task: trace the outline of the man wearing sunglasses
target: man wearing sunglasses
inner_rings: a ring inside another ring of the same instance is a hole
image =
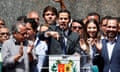
[[[9,33],[9,29],[7,27],[4,27],[0,28],[0,48],[1,48],[4,41],[9,39],[10,34]]]
[[[82,21],[78,20],[73,20],[73,22],[71,24],[71,29],[72,31],[77,33],[81,36],[82,36],[84,28],[84,25]]]

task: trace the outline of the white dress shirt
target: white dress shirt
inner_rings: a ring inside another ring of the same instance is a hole
[[[115,41],[108,41],[107,44],[107,48],[109,60],[111,60],[111,58],[114,47],[115,46],[117,37],[113,40]],[[109,71],[110,72],[111,72],[110,68]]]
[[[46,53],[46,52],[48,49],[47,43],[44,41],[43,41],[36,39],[35,44],[34,42],[35,48],[35,52],[38,57],[38,61],[37,66],[38,72],[42,72],[41,71],[44,61]],[[38,43],[38,41],[39,41],[39,42]]]

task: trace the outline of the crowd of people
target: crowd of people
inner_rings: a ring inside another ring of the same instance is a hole
[[[63,0],[53,0],[56,2],[60,3],[61,7],[61,11],[60,9],[58,12],[56,8],[51,6],[47,6],[44,8],[42,17],[43,17],[45,23],[44,24],[40,24],[40,16],[38,12],[34,10],[29,12],[24,16],[19,16],[16,20],[12,26],[11,31],[8,27],[7,29],[4,19],[0,19],[0,50],[2,58],[2,72],[49,72],[49,65],[48,56],[51,55],[78,55],[81,57],[80,60],[80,72],[88,72],[83,69],[82,68],[86,66],[97,66],[99,72],[120,72],[120,53],[119,55],[120,49],[120,35],[120,17],[107,16],[101,17],[98,13],[94,12],[89,13],[86,17],[87,18],[79,19],[74,19],[71,17],[71,13],[67,9],[64,4]]]

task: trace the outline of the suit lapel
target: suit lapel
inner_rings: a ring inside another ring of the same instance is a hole
[[[109,60],[109,58],[108,53],[106,40],[103,40],[103,53],[105,54],[103,54],[105,58],[105,60],[106,58],[108,62]]]
[[[68,49],[70,45],[69,37],[70,35],[70,31],[68,31],[68,35],[65,35],[65,36],[67,39],[66,48],[67,53],[68,51]]]
[[[68,49],[70,45],[70,41],[68,39],[67,41],[67,45],[66,50],[68,53]]]
[[[67,45],[66,50],[67,52],[70,47],[71,43],[73,43],[72,40],[71,41],[72,38],[71,33],[73,33],[69,30],[67,37],[66,35],[67,39]],[[75,44],[73,44],[73,45],[74,45]]]

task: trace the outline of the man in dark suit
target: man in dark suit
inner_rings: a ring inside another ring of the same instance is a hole
[[[74,54],[76,52],[80,51],[80,48],[78,40],[79,42],[79,35],[76,33],[72,32],[69,28],[69,23],[71,18],[70,13],[68,10],[60,10],[58,13],[58,21],[57,19],[58,23],[57,21],[58,25],[57,23],[58,26],[50,26],[49,28],[49,32],[46,33],[50,36],[48,37],[52,36],[48,42],[49,47],[48,50],[49,54],[66,54],[64,55],[69,54]],[[55,37],[60,37],[56,39],[55,38]],[[63,42],[64,39],[64,44]]]
[[[104,39],[102,42],[103,48],[102,46],[101,54],[103,58],[104,62],[104,67],[103,72],[120,72],[120,52],[119,54],[120,50],[120,43],[119,45],[120,41],[120,36],[118,36],[118,22],[116,18],[110,18],[109,20],[108,18],[107,27],[107,39]]]
[[[52,25],[50,25],[48,31],[46,31],[42,34],[41,32],[40,37],[44,37],[42,38],[47,39],[48,48],[47,55],[68,55],[68,54],[70,55],[74,54],[78,52],[79,54],[80,48],[78,40],[79,42],[79,36],[78,34],[71,31],[70,31],[69,27],[69,23],[71,18],[70,13],[68,10],[60,10],[58,13],[57,19],[58,23],[57,21],[58,24]],[[47,64],[45,66],[49,65],[48,64],[48,56],[46,57],[46,61],[44,61],[45,63],[43,64]],[[45,72],[44,70],[43,72]]]

